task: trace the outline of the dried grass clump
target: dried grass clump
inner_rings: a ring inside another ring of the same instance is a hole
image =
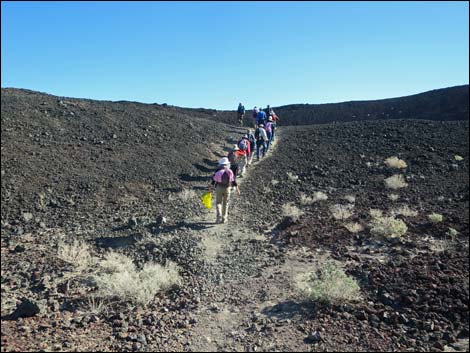
[[[418,216],[418,212],[412,209],[407,205],[405,205],[398,208],[396,208],[391,211],[391,215],[397,217],[395,216],[401,215],[407,217],[414,217]]]
[[[356,233],[360,232],[364,230],[364,228],[360,223],[354,222],[349,222],[344,225],[347,230],[352,233]]]
[[[353,205],[346,205],[336,204],[330,207],[330,211],[333,217],[337,220],[345,220],[351,217],[353,213],[352,214]]]
[[[431,220],[429,221],[435,224],[442,222],[444,217],[443,216],[443,215],[435,213],[433,213],[428,215],[428,219]]]
[[[295,222],[305,213],[292,203],[287,203],[282,206],[282,213],[284,217],[289,217]]]
[[[396,174],[384,180],[386,187],[394,190],[406,187],[409,185],[405,182],[403,175]]]
[[[158,292],[167,290],[181,281],[176,264],[170,262],[165,266],[153,263],[144,265],[143,269],[139,271],[130,259],[123,255],[111,253],[105,257],[107,258],[98,264],[99,268],[93,278],[98,288],[98,293],[99,297],[111,299],[116,298],[123,301],[128,301],[140,305],[145,305],[149,303]]]
[[[345,200],[349,202],[350,203],[354,204],[356,200],[356,197],[353,195],[346,195],[342,198]]]
[[[292,172],[287,172],[288,180],[293,181],[291,182],[296,182],[300,179],[299,178],[297,175],[290,173]]]
[[[405,161],[398,158],[399,157],[393,156],[388,158],[383,162],[389,167],[399,169],[403,169],[407,167],[407,165]]]
[[[392,193],[388,195],[388,198],[392,201],[396,201],[398,200],[400,196],[397,194]]]
[[[331,303],[355,301],[360,298],[360,288],[356,281],[345,273],[344,270],[339,267],[332,261],[327,261],[322,268],[316,271],[308,272],[297,276],[295,280],[295,285],[298,291],[306,298],[310,300]]]
[[[385,216],[383,217],[374,217],[371,221],[369,225],[371,228],[371,232],[373,235],[382,236],[386,238],[400,238],[406,233],[408,229],[406,225],[403,221],[392,216]]]
[[[83,269],[88,267],[93,264],[94,260],[90,253],[90,246],[83,241],[78,240],[74,240],[73,244],[66,244],[62,242],[58,244],[58,252],[57,256],[64,261],[73,265],[78,269]]]
[[[279,181],[275,179],[272,179],[271,182],[272,185],[275,186],[279,184]]]

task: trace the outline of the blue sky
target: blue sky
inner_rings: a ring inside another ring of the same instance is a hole
[[[31,2],[1,1],[1,86],[31,89],[60,96],[110,100],[127,100],[148,103],[166,103],[179,106],[224,109],[235,109],[240,101],[247,107],[301,103],[325,103],[398,97],[469,82],[469,2],[185,2]]]

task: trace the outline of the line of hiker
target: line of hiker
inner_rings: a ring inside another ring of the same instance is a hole
[[[275,130],[279,119],[269,105],[264,111],[256,107],[253,108],[254,129],[254,134],[250,128],[229,152],[227,156],[220,159],[218,163],[218,167],[215,173],[213,174],[209,188],[209,193],[215,190],[216,198],[216,223],[226,223],[228,215],[228,204],[232,188],[235,188],[239,196],[240,192],[237,182],[237,177],[243,177],[248,167],[252,164],[254,155],[256,150],[257,161],[265,157],[275,136]],[[238,118],[241,125],[243,124],[243,117],[246,111],[240,102],[238,112]]]

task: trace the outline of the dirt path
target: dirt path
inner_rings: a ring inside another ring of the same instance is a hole
[[[206,291],[207,295],[203,296],[196,318],[197,323],[190,333],[192,339],[188,351],[251,351],[282,348],[288,340],[290,350],[306,350],[309,346],[303,343],[302,337],[292,340],[292,330],[283,330],[293,316],[300,313],[299,305],[289,301],[292,294],[292,280],[296,274],[307,269],[309,265],[295,253],[282,253],[272,244],[267,236],[246,228],[241,220],[245,217],[256,217],[254,213],[247,213],[242,210],[243,198],[249,197],[249,190],[243,190],[244,180],[250,179],[250,171],[268,160],[272,154],[277,153],[277,146],[282,137],[278,135],[265,158],[253,163],[247,170],[244,178],[239,179],[241,194],[239,202],[235,202],[236,194],[232,194],[231,204],[229,210],[229,222],[225,224],[215,224],[204,232],[203,241],[207,258],[213,262],[216,278]],[[268,346],[257,337],[262,329],[277,330],[276,341],[271,341]],[[245,274],[231,273],[233,264],[242,264],[247,263],[249,268]],[[214,209],[199,221],[209,223],[215,221],[215,211]],[[301,342],[293,347],[293,342]],[[305,337],[305,332],[298,335]]]

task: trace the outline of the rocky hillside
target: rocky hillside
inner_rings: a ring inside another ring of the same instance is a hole
[[[57,223],[61,224],[82,217],[89,218],[90,223],[108,213],[125,217],[134,213],[157,214],[164,210],[176,219],[183,215],[167,203],[169,196],[182,191],[211,170],[219,156],[215,154],[216,148],[234,143],[229,139],[233,133],[229,125],[212,122],[214,112],[191,110],[168,106],[143,104],[132,102],[111,102],[59,97],[26,90],[2,89],[1,110],[1,180],[2,221],[13,225],[18,224],[18,232],[39,226],[46,227]],[[150,209],[142,204],[143,199],[152,205]]]
[[[469,85],[434,90],[419,94],[403,97],[371,101],[356,101],[328,104],[296,104],[278,107],[274,108],[277,114],[281,117],[283,125],[304,125],[322,123],[385,119],[417,119],[445,121],[469,119]]]
[[[233,113],[128,102],[111,102],[57,97],[27,90],[2,89],[1,116],[1,279],[2,351],[445,351],[468,350],[469,324],[468,242],[469,238],[469,120],[449,121],[394,119],[280,127],[274,147],[265,158],[254,162],[240,182],[241,195],[231,198],[228,224],[214,224],[216,211],[203,208],[199,199],[219,158],[224,155],[246,129],[213,120],[230,121]],[[329,260],[344,272],[334,285],[345,285],[344,276],[358,285],[356,298],[312,300],[299,293],[296,276],[325,269]],[[151,264],[165,265],[176,264],[178,285],[153,292],[144,306],[127,294],[149,278],[159,283],[167,272],[148,270]],[[111,269],[102,270],[111,253],[127,256],[128,262],[116,263],[126,281],[111,281],[111,293],[103,282]],[[387,187],[385,180],[398,174],[401,179]],[[393,221],[392,226],[373,224],[384,218]],[[395,155],[400,161],[387,165],[384,160]],[[450,112],[468,109],[468,103]]]

